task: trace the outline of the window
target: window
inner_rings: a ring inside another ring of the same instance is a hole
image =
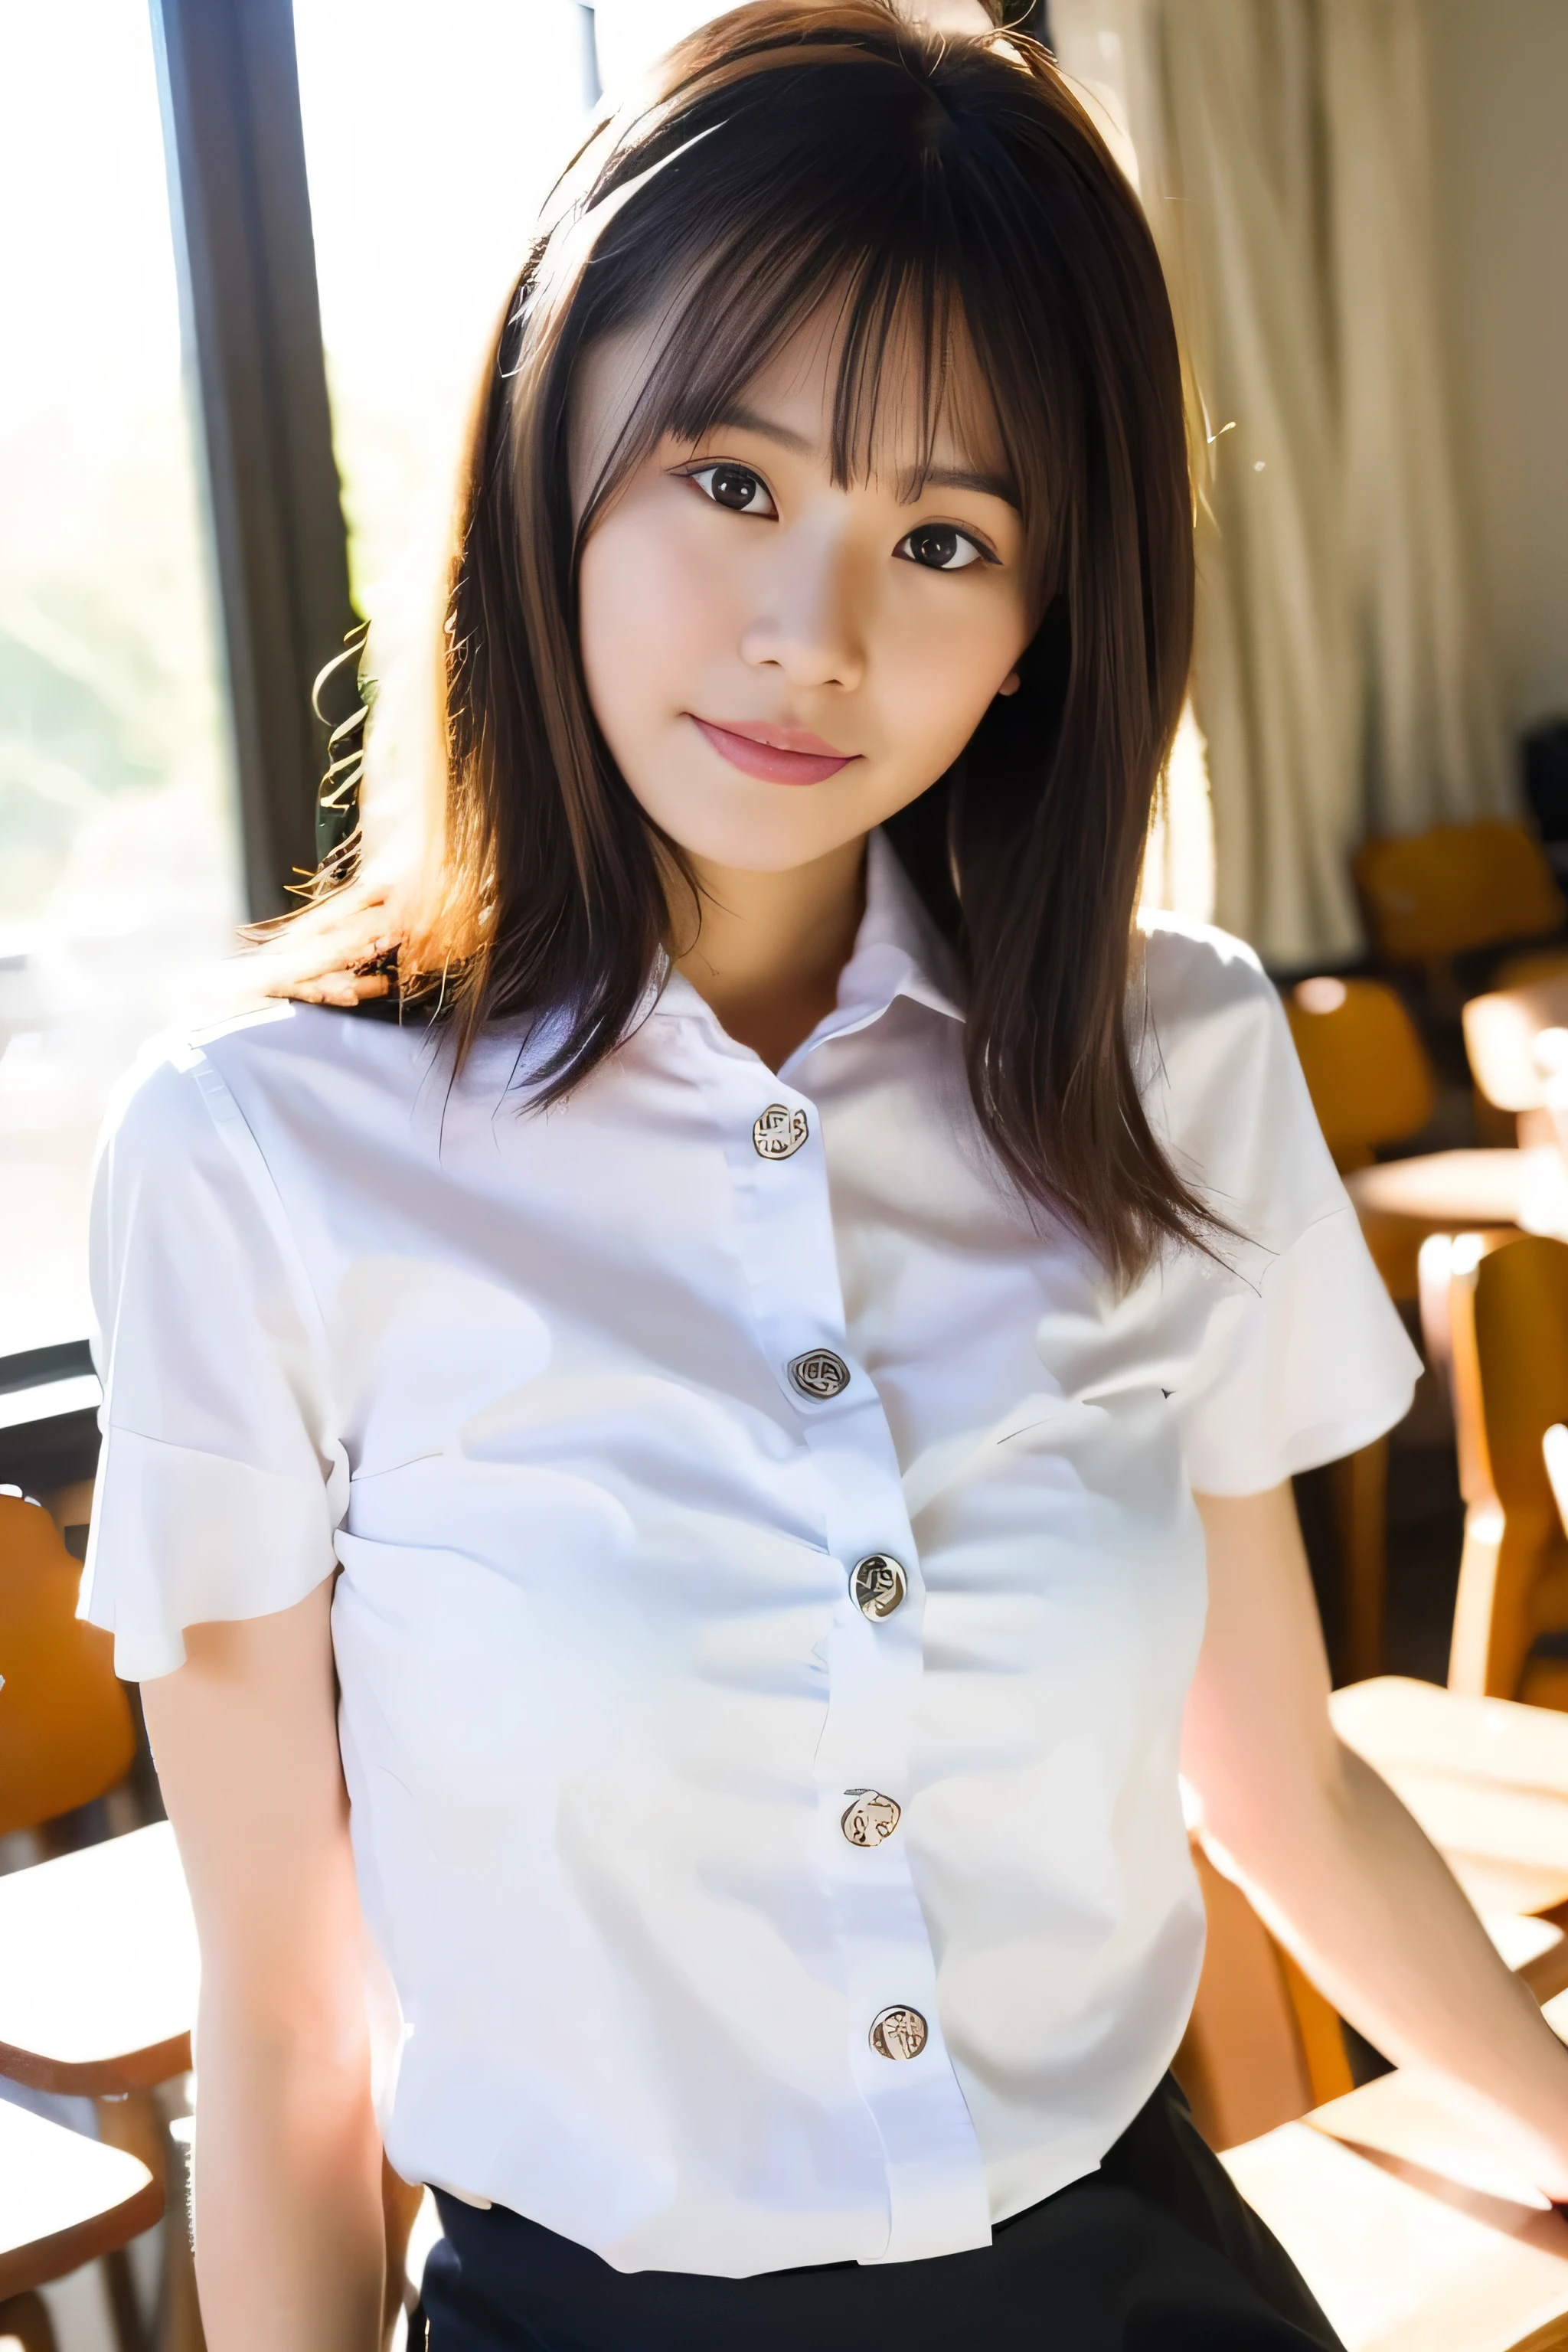
[[[321,313],[356,603],[374,621],[397,602],[406,566],[415,596],[447,517],[458,444],[487,338],[521,262],[541,202],[588,127],[591,108],[584,17],[596,26],[598,66],[611,100],[673,39],[720,10],[696,0],[603,0],[595,11],[563,0],[295,0],[295,30]]]
[[[322,324],[356,604],[374,619],[380,616],[404,562],[417,562],[445,520],[460,434],[487,337],[521,259],[540,202],[587,122],[580,13],[571,0],[295,0],[295,31]]]
[[[188,1012],[194,978],[227,950],[238,909],[237,836],[190,427],[184,404],[178,307],[155,72],[146,0],[70,0],[68,6],[0,0],[0,304],[11,359],[0,374],[0,1357],[79,1338],[88,1326],[83,1238],[89,1157],[109,1090],[146,1035]]]
[[[110,1089],[148,1034],[195,1019],[243,911],[242,829],[253,899],[274,887],[270,835],[256,846],[258,794],[310,791],[279,751],[239,728],[247,821],[241,829],[185,377],[157,79],[146,0],[0,1],[0,202],[13,228],[0,250],[0,305],[24,363],[0,373],[0,1362],[78,1340],[89,1326],[84,1242],[90,1156]],[[599,72],[612,99],[671,40],[717,11],[696,0],[295,0],[294,28],[325,348],[354,587],[363,611],[381,618],[400,571],[417,583],[449,498],[457,445],[482,351],[545,192],[585,131]],[[247,13],[246,0],[162,0],[200,80],[185,97],[209,148],[181,162],[185,205],[201,208],[214,277],[194,288],[210,402],[216,302],[232,302],[248,268],[261,305],[246,322],[268,336],[300,310],[268,278],[299,270],[304,242],[240,252],[246,226],[213,163],[243,143],[258,175],[297,174],[286,140],[257,135],[288,47],[288,7]],[[236,518],[233,478],[217,502],[241,667],[299,616],[248,604],[243,530],[297,494],[322,530],[338,530],[308,466],[274,483],[264,464],[310,429],[294,352],[286,420],[229,406],[222,441],[252,503]],[[274,667],[257,670],[248,706],[272,712],[298,683]],[[304,240],[302,190],[267,189],[268,235],[294,204]],[[231,89],[225,58],[261,75],[254,91]]]

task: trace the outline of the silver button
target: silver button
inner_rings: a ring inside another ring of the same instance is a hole
[[[912,2008],[900,2005],[883,2009],[873,2021],[868,2036],[872,2049],[886,2059],[901,2061],[918,2057],[929,2039],[928,2024],[922,2014]]]
[[[852,1845],[865,1849],[875,1848],[895,1832],[902,1812],[898,1801],[875,1790],[858,1789],[845,1791],[852,1801],[841,1818],[842,1833]]]
[[[790,1361],[786,1369],[791,1383],[800,1395],[813,1401],[826,1401],[837,1396],[847,1387],[851,1377],[848,1367],[837,1355],[828,1349],[814,1349]]]
[[[807,1139],[809,1132],[807,1115],[803,1109],[774,1104],[769,1106],[754,1122],[752,1133],[755,1150],[765,1160],[779,1160],[787,1159],[799,1150]]]
[[[907,1596],[907,1577],[900,1564],[889,1555],[868,1555],[858,1562],[850,1576],[850,1593],[866,1618],[878,1622],[893,1614]]]

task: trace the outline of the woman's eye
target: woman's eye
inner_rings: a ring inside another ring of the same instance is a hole
[[[777,511],[768,489],[757,475],[746,467],[728,461],[695,468],[687,477],[698,484],[714,503],[731,511],[774,518]]]
[[[952,572],[985,559],[979,545],[964,532],[952,525],[933,523],[917,527],[900,543],[897,553],[926,568]]]

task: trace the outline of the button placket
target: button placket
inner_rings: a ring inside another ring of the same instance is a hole
[[[912,1879],[904,1813],[910,1727],[921,1690],[922,1588],[895,1447],[879,1397],[847,1349],[826,1170],[816,1106],[787,1101],[784,1083],[746,1102],[742,1071],[757,1075],[752,1063],[732,1067],[724,1093],[737,1104],[723,1130],[758,1334],[797,1418],[822,1497],[826,1542],[844,1578],[826,1644],[828,1697],[816,1759],[821,1873],[832,1903],[846,1993],[847,2060],[883,2143],[889,2210],[889,2239],[879,2259],[897,2260],[990,2243],[989,2203],[979,2145],[940,2031],[933,1952]],[[861,1791],[897,1810],[897,1827],[870,1844],[855,1842],[843,1824]],[[763,1150],[756,1133],[792,1135],[798,1108],[806,1132],[789,1153]]]

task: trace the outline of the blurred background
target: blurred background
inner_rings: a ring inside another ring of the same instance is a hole
[[[1006,16],[1050,44],[1138,188],[1166,266],[1189,360],[1201,484],[1199,639],[1191,695],[1146,864],[1145,898],[1251,940],[1281,990],[1319,1112],[1378,1262],[1429,1367],[1410,1420],[1389,1443],[1300,1484],[1336,1680],[1365,1692],[1393,1672],[1468,1702],[1568,1709],[1567,1437],[1568,1184],[1568,5],[1534,0],[1009,0]],[[79,1553],[97,1445],[83,1242],[91,1148],[110,1088],[146,1036],[211,1005],[239,922],[277,913],[314,857],[328,727],[353,700],[342,677],[312,716],[311,682],[364,622],[388,632],[428,560],[479,357],[545,192],[589,124],[671,39],[718,10],[673,0],[0,0],[0,1500],[39,1497],[68,1558]],[[5,1542],[0,1547],[0,1874],[154,1821],[157,1795],[126,1699],[94,1776],[45,1785],[21,1767]],[[197,2341],[153,2231],[42,2288],[63,2352]],[[1489,1918],[1529,1919],[1537,1973],[1568,1926],[1568,1760],[1559,1822],[1489,1846],[1434,1800],[1429,1823]],[[0,2094],[111,2142],[121,2091],[69,2093],[26,2071]],[[1279,2118],[1267,2096],[1228,2109],[1214,2054],[1206,2126],[1219,2140]],[[1297,2006],[1298,2111],[1314,2090],[1312,2013]],[[1382,2063],[1329,2021],[1331,2045],[1360,2076]],[[978,0],[930,0],[956,26]]]

